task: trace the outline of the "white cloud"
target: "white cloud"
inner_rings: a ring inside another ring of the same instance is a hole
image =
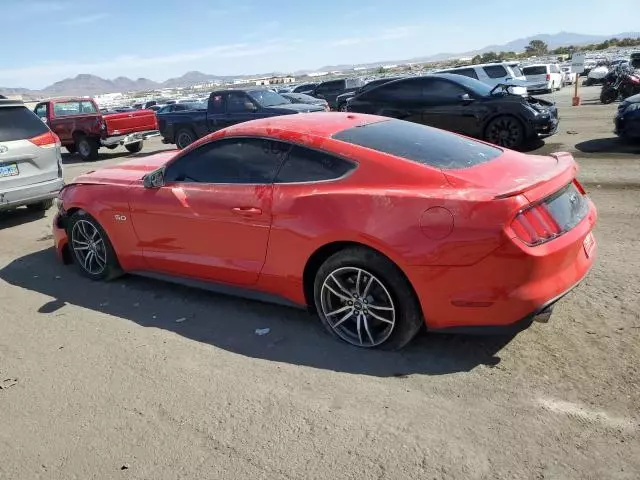
[[[108,13],[98,13],[96,14],[83,16],[72,18],[61,23],[67,25],[81,25],[85,24],[92,23],[102,20],[110,16]]]
[[[416,36],[420,31],[419,26],[415,26],[400,26],[391,28],[383,29],[379,32],[375,33],[371,32],[364,35],[342,38],[329,43],[329,46],[336,47],[342,47],[382,41],[397,40]]]

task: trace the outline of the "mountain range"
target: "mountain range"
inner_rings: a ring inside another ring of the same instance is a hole
[[[206,74],[198,71],[190,71],[179,77],[169,79],[163,82],[158,82],[145,78],[139,78],[135,80],[122,76],[111,80],[88,74],[82,74],[59,81],[41,90],[32,90],[21,88],[0,88],[0,94],[7,95],[23,95],[28,98],[33,98],[45,96],[84,95],[95,95],[104,93],[151,90],[162,88],[175,88],[192,86],[197,84],[215,81],[225,82],[237,78],[251,78],[251,75],[239,75],[235,76]],[[366,64],[330,65],[319,68],[314,71],[329,71],[344,70],[359,67],[374,67],[385,64],[412,63],[423,63],[440,61],[453,58],[470,57],[491,51],[520,52],[533,40],[542,40],[552,49],[564,46],[599,43],[611,38],[640,38],[640,32],[626,32],[610,35],[593,35],[565,32],[554,34],[541,34],[514,40],[502,45],[490,45],[480,49],[461,53],[441,53],[433,55],[400,60],[389,60]],[[293,73],[298,76],[309,73],[315,70],[301,70]],[[262,77],[278,74],[273,72],[253,75]]]

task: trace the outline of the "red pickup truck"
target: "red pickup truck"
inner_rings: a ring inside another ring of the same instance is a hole
[[[71,153],[77,153],[85,160],[95,160],[98,156],[98,149],[103,146],[110,149],[114,149],[119,145],[124,145],[127,150],[133,153],[138,152],[142,149],[144,140],[150,137],[159,135],[157,120],[155,114],[152,110],[138,110],[122,113],[114,113],[102,114],[94,101],[88,98],[59,98],[41,102],[36,105],[34,111],[50,128],[60,139],[61,143]]]

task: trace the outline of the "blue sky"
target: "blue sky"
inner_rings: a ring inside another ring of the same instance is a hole
[[[594,34],[605,34],[639,30],[640,0],[538,0],[527,2],[508,0],[226,0],[0,0],[2,16],[0,86],[40,88],[64,78],[87,72],[110,79],[117,76],[144,77],[160,81],[194,70],[221,75],[245,74],[318,68],[325,65],[402,59],[444,52],[461,52],[540,33],[567,31]]]

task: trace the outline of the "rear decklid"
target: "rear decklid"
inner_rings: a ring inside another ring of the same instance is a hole
[[[132,133],[158,130],[157,118],[154,110],[134,110],[136,111],[107,114],[103,116],[106,126],[107,136],[113,136],[126,135]]]
[[[43,122],[21,102],[6,100],[0,100],[0,191],[23,187],[43,182],[54,180],[61,176],[62,171],[59,140]]]
[[[463,169],[452,169],[443,171],[450,184],[457,188],[470,188],[484,190],[494,198],[501,199],[524,194],[531,203],[562,188],[572,182],[577,173],[577,166],[571,154],[562,152],[553,154],[549,156],[528,155],[513,151],[505,150],[501,155],[487,162],[477,164],[471,167]]]

